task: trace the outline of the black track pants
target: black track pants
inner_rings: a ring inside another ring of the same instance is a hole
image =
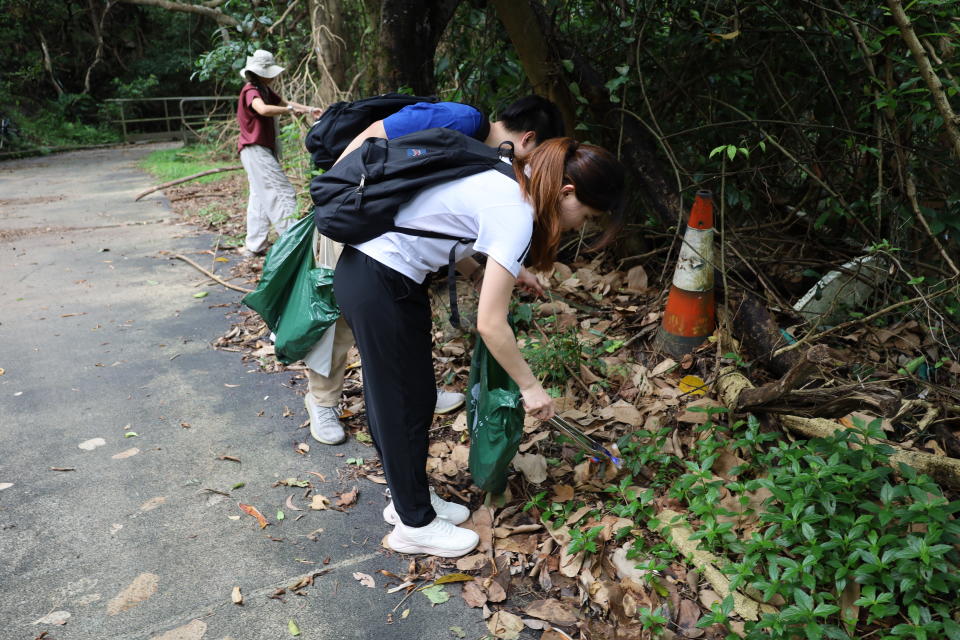
[[[347,245],[337,264],[334,283],[336,299],[347,322],[353,331],[361,357],[365,404],[372,437],[380,457],[397,513],[405,525],[418,527],[428,525],[436,515],[430,503],[426,465],[430,427],[436,402],[436,389],[432,359],[432,318],[426,286],[419,284]]]

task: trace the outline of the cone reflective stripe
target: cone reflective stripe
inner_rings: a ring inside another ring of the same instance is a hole
[[[699,346],[715,329],[713,218],[712,193],[708,191],[698,191],[685,233],[662,321],[656,340],[657,347],[674,356],[681,356]]]

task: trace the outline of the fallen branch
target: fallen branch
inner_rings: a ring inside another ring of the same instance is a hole
[[[723,599],[732,593],[734,602],[734,610],[742,619],[754,621],[759,620],[760,614],[777,613],[777,609],[768,604],[762,603],[736,590],[730,590],[730,581],[720,570],[721,559],[711,553],[700,548],[699,541],[689,539],[694,534],[681,513],[665,508],[657,515],[664,538],[690,561],[710,583],[716,593]]]
[[[877,384],[858,383],[806,389],[798,389],[825,367],[837,366],[843,362],[841,355],[823,344],[810,348],[779,380],[756,388],[744,388],[738,395],[736,410],[799,415],[804,417],[837,418],[845,416],[855,411],[870,411],[886,417],[893,416],[901,406],[900,394],[892,390],[877,388]]]
[[[199,265],[197,263],[182,255],[177,254],[172,257],[178,259],[179,259],[187,263],[211,279],[225,287],[242,293],[251,293],[252,291],[227,282]]]
[[[135,201],[138,201],[145,196],[157,191],[205,176],[223,172],[240,170],[244,168],[241,164],[235,166],[223,167],[204,171],[185,177],[154,186],[140,193],[135,197]]]
[[[960,488],[960,459],[951,458],[922,452],[905,450],[893,444],[895,451],[888,459],[888,464],[895,469],[902,463],[914,468],[919,473],[928,475],[941,484],[955,488]],[[844,428],[841,424],[835,421],[821,418],[808,418],[783,414],[780,418],[784,427],[809,438],[829,438],[836,432]],[[754,388],[751,382],[732,367],[727,367],[721,371],[715,384],[716,390],[720,399],[731,411],[735,411],[739,403],[740,394],[746,390]]]

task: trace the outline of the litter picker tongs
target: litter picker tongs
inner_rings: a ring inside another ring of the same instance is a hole
[[[564,435],[568,437],[579,447],[587,453],[591,455],[594,460],[598,462],[602,459],[608,460],[618,469],[621,465],[621,460],[597,441],[559,416],[555,416],[547,421],[550,425],[554,427]]]

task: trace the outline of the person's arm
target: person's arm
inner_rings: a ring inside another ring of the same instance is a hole
[[[268,105],[261,97],[255,97],[251,102],[251,108],[259,114],[266,117],[280,116],[289,113],[305,114],[318,111],[318,109],[290,101],[286,101],[280,98],[280,105]]]
[[[374,137],[386,139],[387,135],[382,120],[378,120],[370,125],[362,132],[355,137],[348,145],[334,164],[356,149],[360,147],[367,138]]]
[[[555,415],[555,406],[553,400],[546,392],[520,353],[515,336],[507,321],[509,304],[515,280],[511,273],[493,259],[488,259],[483,279],[478,308],[477,329],[491,354],[517,384],[520,388],[526,413],[541,420],[547,420]]]

